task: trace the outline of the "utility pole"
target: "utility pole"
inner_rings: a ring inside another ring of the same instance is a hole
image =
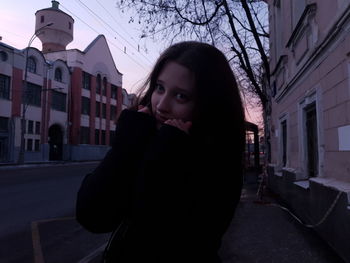
[[[22,106],[21,123],[21,132],[20,145],[20,149],[17,162],[19,164],[23,164],[24,162],[25,142],[24,136],[25,132],[25,118],[27,106],[28,106],[26,102],[27,98],[28,88],[27,78],[28,72],[28,52],[30,47],[32,43],[35,39],[41,32],[39,31],[41,30],[54,24],[52,22],[43,26],[35,31],[35,32],[30,39],[27,46],[25,56],[25,72],[23,86],[21,102]]]

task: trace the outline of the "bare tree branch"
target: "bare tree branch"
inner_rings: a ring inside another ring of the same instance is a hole
[[[248,21],[252,30],[253,35],[259,50],[264,67],[265,71],[266,69],[266,73],[269,77],[269,62],[262,44],[257,32],[255,25],[253,20],[247,3],[246,0],[241,0],[242,6],[246,13],[246,15],[248,19]],[[268,77],[268,82],[270,81]],[[262,102],[264,103],[263,99]]]
[[[222,3],[216,3],[216,8],[215,10],[209,19],[206,19],[206,21],[201,21],[199,22],[193,21],[185,17],[181,14],[181,10],[178,9],[175,1],[175,6],[174,8],[177,13],[181,18],[187,22],[188,22],[194,25],[201,26],[206,25],[211,22],[214,17],[215,17],[218,11],[222,5]]]

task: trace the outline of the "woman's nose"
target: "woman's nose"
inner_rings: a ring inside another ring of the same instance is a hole
[[[169,110],[170,105],[168,96],[164,95],[165,96],[160,97],[157,105],[157,110],[161,112],[168,112]]]

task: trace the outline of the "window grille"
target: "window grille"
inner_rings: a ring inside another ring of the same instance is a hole
[[[32,73],[36,73],[37,71],[37,65],[36,61],[34,57],[29,57],[28,59],[27,70]]]

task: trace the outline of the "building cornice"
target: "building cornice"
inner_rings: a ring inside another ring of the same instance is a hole
[[[346,23],[350,24],[350,3],[339,18],[330,29],[329,32],[322,42],[317,46],[315,47],[306,62],[298,71],[291,80],[276,98],[276,102],[281,101],[289,92],[298,80],[309,70],[317,63],[315,63],[320,57],[326,48],[335,43],[336,39],[341,35],[339,33],[343,30]],[[350,26],[348,30],[350,31]]]
[[[288,56],[286,55],[281,55],[279,58],[279,59],[274,69],[271,74],[271,76],[275,75],[279,68],[282,63],[283,65],[287,63],[288,59]]]
[[[294,40],[298,38],[299,33],[302,31],[304,23],[307,17],[316,12],[317,5],[314,3],[312,4],[308,4],[305,9],[292,33],[286,45],[287,48],[290,47],[291,43],[295,41]]]

